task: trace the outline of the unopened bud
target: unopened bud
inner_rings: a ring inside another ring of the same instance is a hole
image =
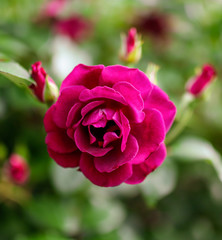
[[[137,34],[137,32],[136,28],[131,28],[129,31],[127,37],[124,33],[121,38],[122,38],[120,52],[119,54],[120,60],[124,62],[125,63],[135,63],[139,61],[141,57],[142,53],[142,43],[141,36]]]

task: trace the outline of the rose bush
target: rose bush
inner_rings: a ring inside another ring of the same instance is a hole
[[[66,77],[61,86],[60,95],[56,103],[51,106],[47,112],[44,119],[44,123],[47,134],[46,138],[46,142],[49,154],[57,163],[63,167],[79,167],[79,170],[92,182],[97,185],[106,187],[119,185],[123,182],[130,184],[136,184],[142,182],[148,174],[158,167],[163,161],[166,155],[166,150],[163,142],[167,131],[168,131],[175,117],[176,109],[174,105],[160,88],[152,84],[144,73],[139,70],[125,67],[119,65],[104,67],[103,65],[91,66],[87,66],[80,64]]]

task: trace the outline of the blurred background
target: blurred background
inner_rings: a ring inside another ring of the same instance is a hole
[[[159,65],[158,82],[160,86],[179,107],[187,80],[195,74],[195,69],[209,62],[217,69],[218,79],[212,85],[209,93],[205,99],[197,104],[194,113],[185,130],[177,139],[168,146],[168,156],[163,165],[150,175],[142,184],[134,186],[124,184],[114,188],[102,188],[93,185],[75,169],[64,169],[60,167],[49,158],[44,141],[45,135],[42,120],[47,107],[35,100],[25,89],[19,88],[2,76],[0,76],[0,167],[1,171],[0,194],[0,240],[67,240],[71,239],[82,240],[146,240],[222,240],[222,164],[221,160],[222,148],[222,101],[221,94],[222,84],[221,80],[222,70],[222,0],[111,0],[57,0],[55,5],[50,5],[50,1],[10,0],[0,0],[0,52],[18,62],[28,70],[35,61],[42,61],[43,66],[58,86],[77,63],[110,65],[121,64],[118,56],[121,43],[120,34],[128,31],[130,27],[136,27],[138,32],[142,34],[143,46],[142,59],[135,66],[145,72],[149,61]],[[27,162],[30,169],[30,175],[26,184],[19,185],[4,180],[4,167],[12,153],[20,154]]]

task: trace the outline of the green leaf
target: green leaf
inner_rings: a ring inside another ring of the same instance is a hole
[[[179,159],[186,161],[200,161],[207,160],[212,164],[216,171],[221,182],[222,180],[222,159],[220,155],[214,148],[211,143],[203,139],[192,137],[185,137],[172,147],[172,152],[171,154]]]
[[[30,74],[21,66],[17,63],[9,60],[1,54],[0,55],[0,74],[1,74],[19,86],[28,86],[36,83],[30,78]]]

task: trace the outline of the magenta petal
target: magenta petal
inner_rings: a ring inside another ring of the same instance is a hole
[[[71,152],[73,153],[62,154],[55,152],[49,148],[48,147],[48,152],[50,157],[55,160],[56,163],[65,168],[73,168],[79,166],[79,162],[81,154],[81,152],[77,150],[78,151]]]
[[[87,66],[82,64],[78,64],[73,70],[66,78],[63,82],[61,86],[61,90],[62,90],[67,87],[79,85],[84,85],[85,87],[90,89],[96,87],[98,84],[98,80],[100,76],[101,72],[104,68],[104,66],[103,65],[91,66]]]
[[[133,169],[133,174],[130,178],[125,181],[125,183],[130,184],[136,184],[140,183],[145,179],[147,175],[153,171],[162,164],[166,156],[166,149],[164,144],[161,144],[159,148],[148,157],[143,163],[136,165],[132,165]]]
[[[156,110],[152,109],[145,111],[146,115],[146,117],[142,123],[141,124],[137,124],[131,125],[132,131],[131,129],[131,133],[135,136],[136,136],[139,146],[139,151],[137,155],[133,160],[131,163],[134,164],[138,164],[142,162],[154,151],[155,151],[164,140],[165,136],[165,127],[163,118],[160,112]]]
[[[103,137],[104,143],[103,142],[103,147],[105,147],[110,143],[118,139],[119,139],[119,138],[115,132],[106,132]]]
[[[44,119],[44,125],[46,132],[56,131],[58,128],[54,122],[53,120],[53,116],[55,108],[55,104],[51,106],[46,113]]]
[[[123,152],[121,152],[120,147],[116,146],[117,147],[112,150],[114,151],[109,152],[106,156],[102,157],[98,157],[94,158],[94,161],[96,169],[100,172],[111,172],[120,166],[129,162],[135,157],[139,149],[137,141],[135,137],[131,135],[129,135],[125,151]]]
[[[128,120],[125,115],[121,112],[120,111],[121,122],[122,136],[121,151],[123,152],[125,150],[127,141],[130,131],[130,125]]]
[[[103,101],[95,101],[91,102],[86,105],[82,108],[81,113],[82,117],[83,117],[92,110],[97,107],[103,104],[105,102]]]
[[[96,142],[96,137],[91,133],[90,126],[88,126],[89,137],[90,139],[90,144],[94,144],[92,143]]]
[[[74,124],[74,127],[80,123],[82,118],[81,116],[81,112],[82,104],[80,103],[76,103],[70,110],[67,117],[66,126],[68,128],[73,126]]]
[[[68,114],[70,110],[74,104],[79,102],[79,94],[86,88],[83,86],[74,86],[72,87],[64,88],[60,94],[60,95],[55,105],[56,107],[54,113],[54,120],[57,125],[62,128],[66,128],[66,123]]]
[[[76,143],[76,145],[79,149],[80,151],[88,153],[92,155],[92,156],[99,157],[106,155],[109,151],[113,149],[113,147],[112,146],[105,148],[93,147],[95,146],[90,145],[90,140],[88,135],[90,135],[83,130],[85,130],[82,126],[78,126],[74,134],[74,138]]]
[[[144,107],[144,103],[142,98],[141,95],[140,91],[139,91],[131,84],[127,82],[119,82],[115,84],[114,83],[113,89],[119,92],[125,98],[129,105],[138,110],[138,111],[142,111]]]
[[[93,157],[87,154],[83,154],[81,155],[80,164],[80,169],[85,176],[93,183],[99,186],[106,187],[112,187],[116,186],[120,184],[130,177],[132,174],[132,166],[129,164],[124,164],[124,165],[109,173],[102,173],[98,171],[97,170],[94,166],[93,159]]]
[[[70,153],[76,150],[77,148],[73,141],[67,136],[65,132],[61,131],[56,131],[58,132],[49,132],[46,137],[46,139],[45,141],[48,147],[54,151],[58,153]]]
[[[141,71],[137,69],[131,68],[126,67],[118,65],[114,65],[116,66],[111,66],[105,67],[101,74],[99,85],[106,85],[110,87],[113,87],[113,85],[119,82],[128,82],[132,84],[137,90],[141,92],[142,97],[145,99],[150,93],[152,89],[152,85],[146,75]]]
[[[127,104],[125,100],[121,94],[113,89],[106,86],[98,86],[90,90],[88,89],[83,90],[80,95],[79,97],[80,101],[84,101],[82,102],[88,101],[94,99],[101,98],[110,99],[121,103],[126,105]]]
[[[92,112],[86,115],[84,119],[83,120],[82,125],[85,126],[92,125],[97,128],[101,128],[100,127],[104,128],[106,125],[107,121],[106,117],[104,113],[101,109],[97,109]]]
[[[176,108],[173,102],[170,101],[168,95],[164,92],[157,86],[156,87],[154,84],[153,89],[149,97],[149,98],[146,99],[145,104],[145,109],[152,108],[156,109],[160,111],[163,117],[165,123],[166,129],[166,131],[168,131],[172,124],[176,114]]]

